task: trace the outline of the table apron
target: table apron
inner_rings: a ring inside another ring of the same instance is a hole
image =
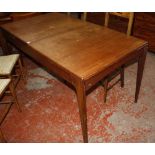
[[[29,44],[23,41],[16,37],[4,30],[3,33],[4,36],[7,42],[10,42],[12,44],[24,53],[32,58],[38,63],[47,68],[49,72],[50,71],[53,72],[55,74],[61,78],[62,78],[70,83],[75,87],[76,87],[77,81],[78,80],[80,79],[75,75],[70,72],[64,68],[47,57],[39,53],[39,51],[37,51],[31,47],[31,44]]]
[[[86,90],[88,90],[98,82],[102,80],[108,75],[116,69],[130,62],[131,61],[136,60],[134,61],[138,61],[139,57],[143,54],[144,49],[147,45],[143,47],[141,47],[141,48],[134,51],[123,58],[122,58],[118,61],[105,69],[101,71],[97,74],[95,74],[89,78],[85,80],[85,86]]]
[[[3,33],[6,40],[10,42],[26,54],[33,58],[35,60],[40,64],[43,66],[48,68],[48,70],[49,70],[70,83],[76,88],[77,86],[78,81],[83,81],[85,88],[86,91],[90,89],[92,87],[98,82],[100,81],[113,71],[118,68],[132,60],[138,60],[138,59],[143,53],[144,48],[148,45],[145,45],[142,47],[130,53],[116,62],[114,63],[110,66],[103,70],[102,70],[99,72],[86,79],[82,79],[79,77],[70,72],[61,66],[60,66],[54,62],[43,55],[42,56],[39,52],[32,48],[30,44],[28,44],[16,37],[4,30],[3,29]]]

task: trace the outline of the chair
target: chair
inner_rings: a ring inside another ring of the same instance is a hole
[[[2,132],[1,127],[2,124],[10,109],[13,103],[15,102],[17,106],[19,112],[20,111],[21,113],[21,109],[19,104],[17,98],[13,84],[11,80],[12,79],[0,79],[0,99],[2,99],[5,95],[6,94],[12,97],[11,98],[11,99],[6,101],[0,102],[0,106],[2,106],[2,104],[5,104],[5,108],[3,108],[3,112],[0,119],[0,139],[3,141],[1,142],[6,142],[6,141]]]
[[[132,12],[114,12],[108,13],[108,11],[105,15],[105,26],[108,27],[108,26],[110,15],[113,15],[128,19],[128,23],[127,32],[126,32],[128,37],[129,35],[130,37],[133,23],[134,13]]]
[[[16,87],[18,82],[19,82],[20,78],[22,77],[25,82],[25,79],[23,71],[23,67],[20,56],[19,54],[10,54],[12,55],[0,56],[0,77],[7,78],[11,78],[9,79],[14,80],[14,87]]]
[[[83,12],[81,18],[83,21],[86,21],[87,17],[87,12]]]
[[[105,82],[101,82],[104,87],[105,93],[104,98],[104,102],[106,102],[107,94],[108,90],[110,90],[113,86],[119,82],[121,82],[121,87],[124,87],[124,66],[121,66],[121,67],[117,69],[109,75],[103,80]],[[122,12],[115,12],[111,13],[106,13],[105,16],[105,25],[107,28],[109,21],[109,19],[111,14],[117,16],[121,17],[126,18],[128,19],[128,23],[127,32],[126,31],[127,36],[130,36],[131,35],[131,31],[133,22],[134,13]],[[115,83],[110,86],[108,86],[109,82],[117,76],[120,75],[120,77]]]

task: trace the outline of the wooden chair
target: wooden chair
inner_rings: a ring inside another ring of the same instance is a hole
[[[105,93],[104,98],[104,102],[106,102],[107,94],[108,90],[110,90],[113,86],[119,82],[121,82],[121,87],[124,87],[124,66],[121,66],[121,67],[117,69],[109,75],[103,80],[105,82],[102,82],[102,84],[104,87]],[[128,20],[128,24],[127,31],[126,33],[128,37],[129,35],[130,37],[132,28],[134,13],[122,12],[112,12],[110,13],[106,13],[105,16],[105,25],[107,28],[109,21],[109,19],[111,14],[114,15],[125,18],[129,19]],[[108,86],[109,82],[117,76],[120,75],[120,77],[115,83],[110,86]]]
[[[110,13],[107,12],[105,15],[105,26],[108,27],[108,26],[110,15],[113,15],[128,19],[128,23],[127,32],[126,31],[128,37],[129,35],[130,37],[132,28],[133,23],[134,13],[132,12],[110,12],[112,13],[108,12]]]
[[[0,77],[6,78],[10,78],[14,83],[14,87],[16,87],[18,82],[19,82],[19,81],[22,76],[22,78],[25,82],[25,75],[24,77],[23,67],[20,56],[19,54],[10,54],[12,55],[0,56]]]
[[[87,17],[87,12],[83,12],[81,19],[84,21],[86,21]]]
[[[17,106],[19,112],[20,111],[21,113],[21,109],[17,99],[16,93],[12,82],[11,79],[0,79],[0,99],[2,99],[5,95],[6,94],[10,96],[12,98],[8,100],[10,101],[7,100],[7,101],[0,102],[0,106],[1,108],[2,104],[5,104],[5,108],[3,108],[3,113],[1,114],[0,121],[0,139],[2,142],[6,142],[5,138],[2,132],[1,127],[2,124],[10,109],[13,103],[15,102]]]

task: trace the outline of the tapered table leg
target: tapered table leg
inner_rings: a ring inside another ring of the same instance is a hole
[[[1,142],[7,143],[6,142],[6,140],[0,127],[0,138]]]
[[[83,138],[84,142],[86,143],[88,142],[88,138],[87,123],[87,117],[86,102],[86,93],[84,84],[81,80],[80,82],[78,82],[76,89],[77,93],[77,97],[79,109],[81,123]]]
[[[138,60],[138,65],[137,76],[136,87],[135,98],[135,102],[137,102],[139,94],[141,84],[143,73],[145,62],[147,50],[146,46],[143,50],[141,55]]]

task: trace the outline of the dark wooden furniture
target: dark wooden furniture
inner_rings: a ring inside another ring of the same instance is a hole
[[[134,36],[145,40],[148,41],[148,50],[155,53],[155,13],[153,12],[135,12],[134,14],[134,18],[132,31],[132,35]],[[127,20],[122,18],[113,16],[111,21],[110,22],[109,26],[112,28],[121,32],[125,32],[127,28]],[[91,13],[87,13],[87,21],[93,22],[93,23],[101,25],[105,25],[104,24],[105,13],[104,12],[100,13],[96,12],[89,12]]]
[[[110,28],[121,32],[126,33],[126,31],[128,27],[128,19],[126,18],[124,18],[117,16],[111,14],[111,18],[109,22],[108,27]],[[105,24],[105,12],[88,12],[87,15],[87,21],[100,25],[104,26]]]
[[[24,19],[35,16],[42,14],[43,13],[33,12],[11,12],[13,13],[9,12],[0,12],[0,25],[6,23],[6,22],[10,22]]]
[[[43,13],[35,12],[11,12],[13,13],[9,12],[0,12],[0,25],[16,21],[21,20],[35,16],[42,14]],[[2,46],[0,42],[0,56],[2,54],[1,50],[1,46]],[[9,47],[12,48],[12,46]]]
[[[12,22],[12,17],[11,19],[10,14],[0,13],[0,25],[10,22]]]
[[[32,17],[37,16],[43,13],[35,12],[12,12],[14,13],[10,13],[12,14],[10,15],[13,21],[21,20],[24,19]]]
[[[155,53],[155,13],[153,12],[147,13],[149,12],[144,12],[146,13],[135,13],[135,17],[133,31],[133,35],[139,38],[141,38],[148,41],[148,45],[149,45],[148,47],[150,51]]]
[[[25,53],[34,59],[39,63],[47,68],[51,71],[64,79],[69,82],[74,86],[76,90],[78,103],[81,122],[83,137],[84,142],[88,142],[87,123],[86,96],[86,91],[90,89],[94,85],[100,81],[106,76],[113,71],[129,61],[135,59],[139,60],[138,61],[137,81],[136,86],[135,101],[137,102],[140,89],[146,55],[147,49],[147,42],[133,37],[127,37],[126,35],[116,31],[87,22],[76,19],[63,14],[56,13],[52,13],[30,18],[22,21],[11,23],[1,26],[1,30],[3,35],[3,47],[6,53],[7,51],[7,42],[10,42],[15,45]]]

